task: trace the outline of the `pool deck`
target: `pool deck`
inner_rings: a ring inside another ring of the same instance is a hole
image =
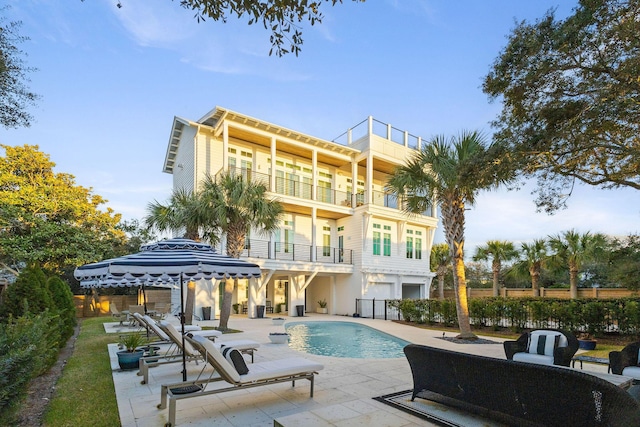
[[[298,356],[320,362],[324,367],[315,378],[314,398],[309,398],[309,382],[300,380],[293,388],[290,383],[274,384],[178,401],[176,421],[178,425],[231,427],[274,426],[274,421],[283,427],[369,426],[433,426],[437,425],[373,400],[375,397],[412,388],[411,370],[405,358],[379,359],[356,359],[321,356],[298,352],[283,344],[271,344],[268,338],[269,332],[283,332],[283,326],[274,326],[270,318],[251,319],[241,316],[232,316],[228,326],[244,332],[225,336],[221,340],[251,339],[261,344],[255,355],[255,362]],[[181,382],[180,364],[172,364],[151,368],[149,384],[142,385],[135,371],[119,371],[115,345],[110,345],[109,349],[121,424],[127,427],[163,426],[167,421],[168,410],[155,407],[160,402],[160,384]],[[309,313],[304,319],[283,316],[289,321],[311,320],[316,321],[351,321],[369,326],[411,342],[462,352],[505,359],[501,338],[486,337],[496,344],[457,344],[442,339],[442,332],[418,328],[388,321]],[[195,378],[204,365],[191,362],[188,366],[188,379]],[[584,371],[606,372],[606,366],[584,363]],[[131,331],[127,326],[120,328],[116,324],[107,324],[110,332]],[[217,325],[217,321],[194,322],[202,326]]]

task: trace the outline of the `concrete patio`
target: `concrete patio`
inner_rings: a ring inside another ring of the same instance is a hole
[[[182,400],[178,404],[177,425],[239,427],[280,425],[284,427],[361,426],[430,426],[434,424],[376,401],[371,398],[412,388],[410,368],[405,358],[381,359],[357,359],[320,356],[294,351],[284,344],[272,344],[268,337],[269,333],[282,331],[283,326],[274,326],[270,318],[248,319],[243,316],[232,316],[228,326],[244,332],[224,336],[221,340],[251,339],[261,344],[255,356],[257,362],[293,356],[301,356],[322,363],[325,367],[315,378],[314,398],[309,398],[309,381],[298,381],[293,388],[289,382]],[[135,371],[120,371],[116,357],[117,345],[110,345],[109,349],[120,417],[123,426],[163,426],[167,421],[168,409],[158,410],[161,384],[181,381],[180,364],[170,364],[151,368],[149,384],[142,385]],[[314,314],[310,314],[303,319],[288,316],[287,321],[309,320],[318,321],[350,321],[364,324],[413,343],[428,345],[456,351],[501,358],[505,357],[500,338],[487,337],[496,344],[458,344],[441,339],[443,333],[399,324],[389,321]],[[188,379],[194,379],[202,369],[203,363],[188,365]],[[606,373],[606,366],[585,363],[583,369]],[[204,327],[217,325],[217,321],[194,322]],[[126,327],[119,328],[116,323],[109,332],[132,329]]]

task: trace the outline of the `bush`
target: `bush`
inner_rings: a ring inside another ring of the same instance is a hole
[[[55,276],[48,279],[48,289],[50,293],[53,307],[51,308],[60,316],[61,330],[61,338],[60,347],[64,346],[66,342],[73,334],[76,323],[76,312],[72,294],[70,288],[63,280],[56,276]]]
[[[24,316],[14,320],[11,316],[8,322],[0,325],[0,425],[12,425],[19,405],[26,395],[29,381],[47,371],[55,362],[57,356],[59,335],[57,331],[58,325],[46,312],[37,316]]]
[[[4,301],[0,309],[0,320],[9,318],[10,317],[17,318],[27,314],[40,314],[52,306],[51,296],[47,288],[47,278],[39,267],[31,266],[21,271],[15,282],[6,288],[4,297]]]

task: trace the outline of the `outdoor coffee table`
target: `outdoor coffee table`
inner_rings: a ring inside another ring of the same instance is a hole
[[[579,356],[574,356],[572,359],[572,368],[575,368],[575,363],[576,361],[580,362],[580,369],[584,368],[583,367],[583,362],[593,363],[598,364],[607,365],[608,367],[608,372],[612,371],[609,365],[609,359],[607,358],[601,358],[589,356],[585,356],[577,355]]]
[[[625,390],[629,389],[634,383],[635,379],[631,377],[628,377],[620,375],[606,373],[594,372],[586,372],[590,375],[596,376],[609,382]]]

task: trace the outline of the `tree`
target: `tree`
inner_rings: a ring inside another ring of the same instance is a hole
[[[125,239],[124,233],[116,228],[121,216],[108,208],[104,212],[98,208],[107,201],[86,188],[76,185],[73,175],[53,172],[54,163],[36,146],[27,145],[15,147],[0,145],[5,151],[5,156],[0,158],[0,266],[17,275],[22,265],[37,264],[47,271],[57,273],[74,268],[78,265],[96,261],[113,255],[113,247]]]
[[[517,257],[518,253],[512,242],[493,240],[489,240],[486,245],[477,247],[476,252],[472,258],[476,261],[486,261],[491,260],[492,265],[493,283],[493,296],[499,296],[499,279],[502,267],[502,262],[507,262]]]
[[[300,24],[304,21],[308,21],[312,25],[322,22],[323,16],[319,8],[325,3],[329,3],[334,6],[343,0],[318,0],[309,2],[308,0],[260,0],[256,1],[236,0],[181,0],[180,5],[195,12],[195,17],[198,22],[203,21],[208,18],[225,23],[229,17],[234,15],[239,19],[248,16],[248,25],[260,23],[267,29],[271,31],[270,41],[272,45],[270,56],[274,51],[279,57],[291,52],[297,56],[301,49],[303,42]],[[122,8],[126,0],[118,0],[117,6]],[[363,2],[366,0],[351,0],[355,2]],[[285,44],[291,44],[288,49]]]
[[[0,319],[5,322],[10,316],[16,318],[31,314],[37,315],[52,307],[52,300],[47,285],[47,277],[39,267],[33,265],[25,268],[17,278],[15,282],[6,289],[0,309]]]
[[[549,237],[549,245],[553,253],[549,259],[554,265],[567,267],[569,272],[571,299],[577,298],[578,276],[584,263],[597,258],[602,252],[605,246],[606,240],[602,234],[592,234],[588,232],[583,234],[579,233],[574,230],[571,230]]]
[[[444,298],[444,283],[446,274],[451,268],[451,260],[449,246],[445,243],[440,243],[432,245],[430,260],[431,266],[431,270],[435,272],[438,279],[438,298],[443,301]]]
[[[397,195],[403,203],[403,211],[408,214],[417,214],[423,212],[434,203],[439,203],[445,237],[449,249],[452,262],[457,313],[460,330],[459,338],[477,338],[471,331],[467,298],[464,259],[464,235],[465,207],[474,205],[476,195],[480,190],[497,188],[501,184],[512,179],[510,168],[505,168],[496,156],[501,152],[494,146],[485,147],[485,138],[477,132],[463,132],[458,136],[448,140],[443,136],[435,137],[407,160],[406,164],[397,168],[387,182],[387,190]]]
[[[59,317],[61,341],[60,341],[61,348],[73,334],[74,328],[76,324],[76,311],[72,294],[69,285],[57,276],[52,276],[47,281],[47,288],[51,296],[52,308],[55,314]]]
[[[233,258],[239,258],[245,246],[246,236],[251,230],[258,230],[264,234],[269,234],[278,229],[283,209],[282,205],[277,201],[266,197],[267,188],[262,184],[246,179],[241,175],[228,172],[220,174],[216,180],[208,174],[202,183],[202,190],[207,200],[207,204],[215,220],[216,228],[226,235],[226,253]],[[232,306],[232,295],[235,282],[229,278],[225,283],[223,302],[220,315],[219,328],[223,330],[227,328]]]
[[[530,243],[521,243],[521,260],[512,266],[510,273],[517,276],[521,276],[528,275],[531,281],[533,298],[540,296],[539,285],[540,276],[548,258],[547,251],[547,242],[543,239],[535,239]]]
[[[537,178],[537,205],[549,212],[563,206],[576,181],[603,188],[626,187],[640,189],[640,138],[640,70],[640,22],[637,16],[640,0],[580,0],[579,6],[564,20],[557,20],[553,10],[532,24],[523,21],[512,31],[507,45],[495,61],[483,84],[483,90],[493,99],[501,98],[503,106],[502,112],[493,124],[496,128],[495,140],[508,145],[517,156],[521,168],[530,176]]]
[[[640,237],[637,233],[622,239],[613,239],[611,252],[609,256],[609,281],[614,285],[636,290],[640,288]]]
[[[29,127],[33,118],[27,111],[28,106],[33,106],[39,97],[27,88],[28,79],[27,74],[36,70],[27,66],[23,58],[26,54],[18,48],[18,45],[29,39],[18,34],[22,22],[6,22],[6,17],[0,16],[0,123],[6,128]],[[0,8],[0,15],[4,12],[8,6]]]

